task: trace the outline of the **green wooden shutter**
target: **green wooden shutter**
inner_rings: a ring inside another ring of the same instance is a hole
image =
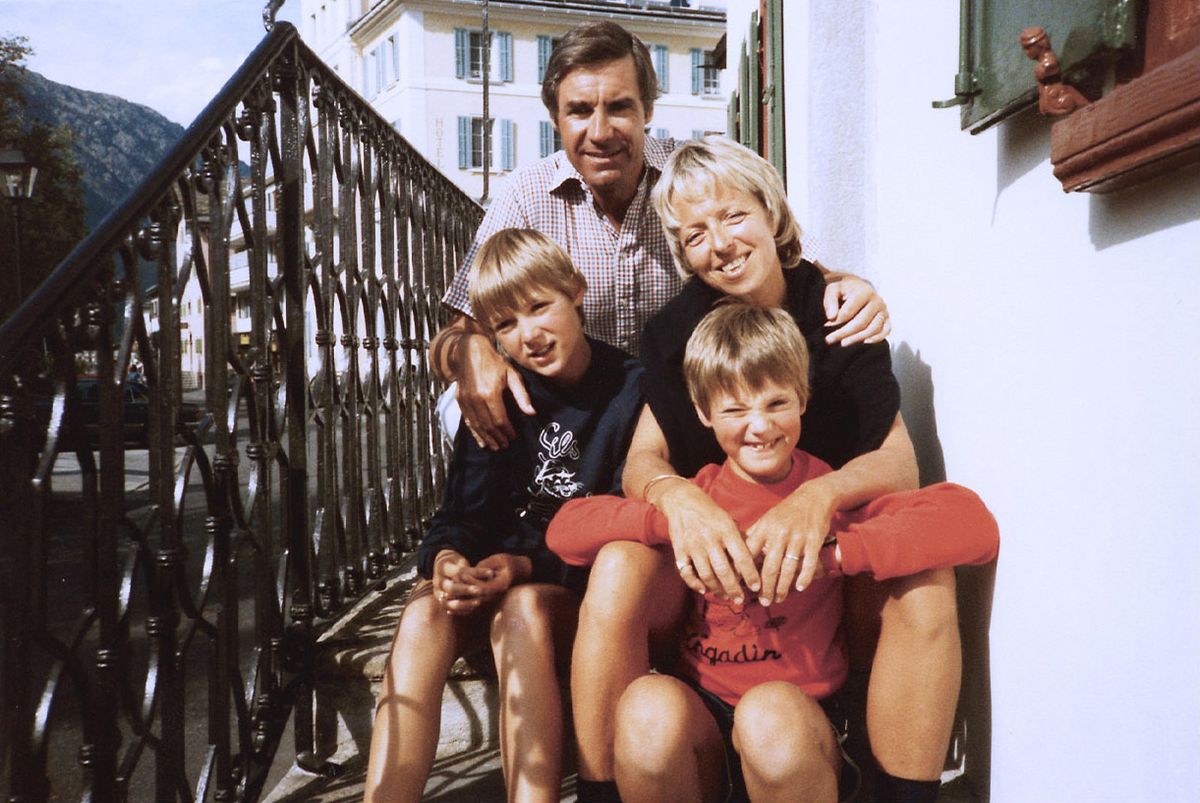
[[[1037,86],[1033,70],[1034,62],[1025,55],[1018,40],[1022,29],[1038,25],[1046,30],[1066,81],[1081,87],[1087,95],[1091,84],[1104,80],[1105,69],[1123,52],[1131,51],[1136,46],[1141,0],[1061,0],[1052,3],[1038,0],[960,0],[960,49],[959,72],[955,80],[955,98],[935,105],[961,105],[961,127],[977,133],[1037,101]]]
[[[552,40],[550,36],[546,35],[537,35],[537,57],[538,59],[537,78],[539,85],[544,80],[545,74],[552,50]]]
[[[468,116],[460,116],[457,118],[458,136],[458,160],[460,169],[466,169],[470,167],[471,153],[471,118]]]
[[[786,152],[784,86],[783,0],[767,0],[763,33],[766,50],[767,85],[764,91],[766,96],[768,128],[766,134],[769,160],[786,183]]]
[[[747,55],[746,67],[748,76],[748,90],[749,106],[748,113],[743,121],[743,126],[747,134],[747,145],[759,154],[763,153],[762,142],[761,109],[763,101],[757,44],[753,44]],[[754,11],[751,16],[751,43],[759,43],[761,34],[758,12]]]
[[[703,51],[693,47],[690,52],[691,54],[691,94],[696,95],[701,93],[703,78],[702,74],[703,66]]]
[[[498,33],[500,62],[499,67],[501,82],[509,82],[513,81],[513,67],[512,34],[507,32]]]
[[[460,28],[454,29],[455,49],[455,73],[457,78],[464,78],[468,75],[469,57],[469,33],[466,29]]]

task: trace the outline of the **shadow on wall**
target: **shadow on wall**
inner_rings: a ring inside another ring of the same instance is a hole
[[[1148,234],[1200,219],[1200,168],[1193,164],[1136,186],[1112,193],[1089,195],[1089,232],[1092,243],[1099,250],[1140,238]]]
[[[1031,107],[1016,114],[1012,117],[997,125],[997,172],[996,193],[993,205],[993,222],[1001,195],[1010,186],[1048,160],[1050,152],[1050,121],[1036,112],[1036,108]],[[1055,180],[1054,187],[1060,186]]]
[[[957,600],[963,655],[963,677],[950,752],[947,758],[945,778],[952,776],[943,788],[943,799],[987,802],[990,798],[991,729],[989,628],[996,569],[995,561],[987,565],[957,568]],[[902,389],[901,411],[915,448],[922,486],[946,480],[945,460],[937,431],[932,370],[907,343],[901,343],[892,350],[893,369]]]
[[[1089,233],[1092,244],[1099,250],[1137,239],[1149,234],[1200,219],[1200,170],[1193,164],[1152,179],[1146,183],[1111,193],[1088,193]],[[993,206],[993,223],[1001,194],[1021,178],[1049,160],[1051,148],[1051,132],[1054,122],[1040,115],[1032,106],[998,125],[996,195]],[[1062,192],[1060,182],[1052,177],[1047,179],[1046,192],[1051,193]]]

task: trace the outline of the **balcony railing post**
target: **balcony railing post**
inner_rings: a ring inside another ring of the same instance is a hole
[[[307,431],[309,417],[306,340],[315,333],[306,333],[306,300],[309,288],[309,269],[304,254],[305,193],[302,182],[306,140],[310,127],[309,106],[309,75],[300,71],[298,47],[290,45],[273,69],[273,78],[279,98],[280,162],[275,176],[281,187],[277,223],[286,327],[282,334],[285,393],[286,467],[283,506],[284,536],[289,553],[283,587],[279,590],[288,609],[285,653],[290,659],[288,668],[293,678],[291,700],[294,710],[294,747],[298,762],[312,765],[314,740],[312,686],[304,665],[314,646],[313,621],[314,564],[309,518]],[[320,195],[316,195],[318,217],[327,214]]]

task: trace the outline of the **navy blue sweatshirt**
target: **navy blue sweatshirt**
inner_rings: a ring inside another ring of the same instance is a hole
[[[509,418],[517,435],[507,447],[495,452],[478,446],[465,425],[459,427],[440,509],[418,549],[419,574],[431,578],[435,556],[443,549],[454,549],[474,564],[491,555],[505,553],[530,557],[533,567],[531,581],[552,583],[582,589],[587,573],[566,565],[545,546],[545,531],[553,515],[567,499],[588,495],[620,493],[620,476],[642,401],[640,386],[641,367],[637,360],[620,350],[589,337],[592,354],[588,370],[577,384],[565,388],[517,365],[537,413],[533,417],[522,413],[508,394],[505,398]]]

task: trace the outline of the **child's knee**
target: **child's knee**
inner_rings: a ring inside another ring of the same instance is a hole
[[[615,713],[616,749],[619,760],[627,766],[637,767],[644,772],[659,772],[668,769],[679,746],[678,741],[685,736],[678,725],[686,721],[686,703],[678,681],[663,675],[645,675],[632,682],[620,697]]]
[[[493,617],[491,625],[493,643],[499,639],[520,641],[527,644],[550,645],[553,641],[556,607],[553,599],[556,594],[561,595],[561,589],[544,586],[540,584],[525,584],[512,587],[506,592]]]
[[[752,688],[739,702],[735,709],[733,743],[747,768],[768,784],[782,783],[835,767],[838,759],[837,745],[830,725],[819,703],[792,684],[784,682],[768,682]]]

